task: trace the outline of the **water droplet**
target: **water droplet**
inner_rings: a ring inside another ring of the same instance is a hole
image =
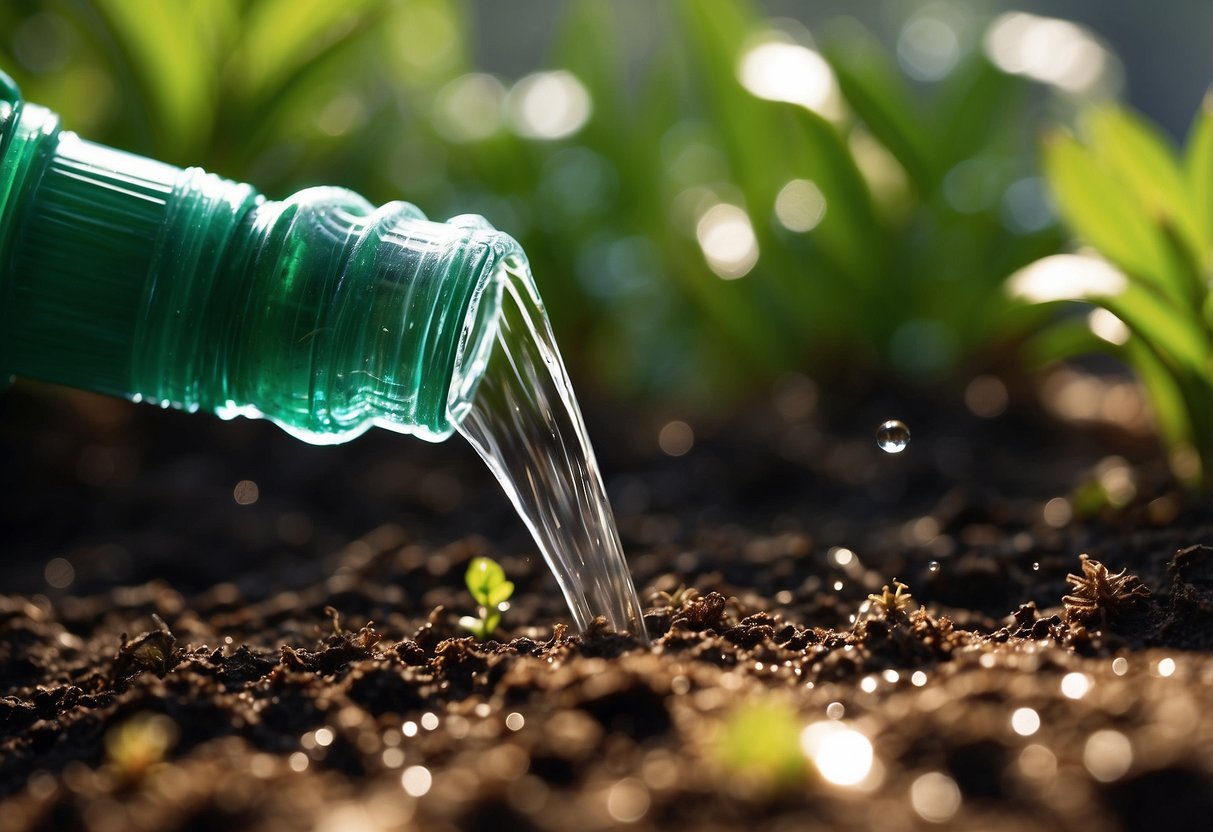
[[[940,563],[934,560],[929,562],[928,567],[929,571],[933,573],[939,572],[940,567]]]
[[[1039,571],[1040,569],[1040,563],[1038,562],[1033,562],[1031,566],[1032,570],[1035,571]]]
[[[899,420],[888,420],[881,424],[876,431],[876,438],[878,446],[887,453],[892,454],[900,453],[908,446],[911,437],[909,429],[905,423]]]

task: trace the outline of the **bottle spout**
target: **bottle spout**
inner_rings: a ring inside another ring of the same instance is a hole
[[[467,417],[480,382],[484,375],[499,332],[504,288],[510,272],[516,273],[528,268],[525,253],[513,238],[492,228],[483,218],[476,215],[465,215],[448,220],[451,224],[475,230],[470,242],[474,264],[467,278],[475,287],[463,318],[447,401],[447,417],[452,426],[456,426]]]
[[[191,327],[191,331],[228,329],[222,340],[227,358],[213,364],[224,372],[206,386],[216,398],[200,405],[224,415],[254,415],[271,419],[292,434],[316,445],[348,441],[374,425],[437,442],[451,436],[476,388],[500,306],[501,271],[506,260],[523,256],[518,244],[478,217],[458,217],[449,222],[433,222],[411,203],[393,202],[377,208],[350,190],[326,187],[303,190],[284,201],[259,204],[244,222],[228,261],[239,264],[230,277],[243,294],[240,301],[223,300],[214,291],[204,304],[214,327]]]
[[[463,215],[438,223],[413,216],[393,218],[375,230],[375,219],[360,245],[369,251],[356,251],[350,261],[356,265],[361,258],[371,258],[376,265],[359,264],[360,271],[378,275],[376,290],[382,299],[365,306],[377,330],[368,332],[368,338],[383,340],[364,352],[368,377],[384,381],[380,391],[372,390],[368,400],[374,405],[374,424],[436,441],[449,437],[468,412],[496,338],[506,268],[526,261],[522,249],[510,236],[496,231],[482,216]]]

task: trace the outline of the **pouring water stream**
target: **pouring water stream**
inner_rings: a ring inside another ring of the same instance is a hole
[[[582,632],[600,615],[613,630],[627,630],[645,639],[642,611],[627,565],[602,479],[579,408],[528,265],[522,257],[510,257],[498,287],[501,294],[496,334],[484,359],[487,363],[468,411],[457,427],[488,465],[531,532],[565,597],[576,625]]]

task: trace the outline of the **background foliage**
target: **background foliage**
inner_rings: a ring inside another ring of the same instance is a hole
[[[0,57],[28,96],[61,112],[67,126],[99,141],[254,183],[273,198],[318,182],[344,184],[379,202],[405,197],[436,218],[476,211],[523,242],[579,386],[668,402],[711,404],[752,389],[796,368],[825,384],[961,381],[1005,359],[1006,351],[1051,313],[1000,290],[1009,274],[1065,245],[1040,169],[1037,139],[1047,123],[1067,123],[1085,103],[1115,94],[1118,64],[1099,39],[1073,25],[1034,17],[1037,41],[1048,32],[1097,61],[1100,69],[1085,86],[1015,53],[1008,17],[943,2],[903,6],[901,35],[893,49],[849,17],[809,29],[741,0],[633,5],[582,0],[561,4],[543,73],[520,78],[484,73],[476,67],[477,5],[451,0],[187,0],[133,3],[122,0],[47,0],[0,7]]]
[[[1045,167],[1063,216],[1079,238],[1097,251],[1098,256],[1046,258],[1013,278],[1013,285],[1025,284],[1029,297],[1036,291],[1031,283],[1051,282],[1041,300],[1086,301],[1098,306],[1103,317],[1057,323],[1035,339],[1042,358],[1051,360],[1097,350],[1114,353],[1135,370],[1150,395],[1160,434],[1170,447],[1172,468],[1183,481],[1209,487],[1208,473],[1213,467],[1213,270],[1213,107],[1207,99],[1193,121],[1186,148],[1180,154],[1157,128],[1127,108],[1103,107],[1086,112],[1077,135],[1059,131],[1045,143]]]

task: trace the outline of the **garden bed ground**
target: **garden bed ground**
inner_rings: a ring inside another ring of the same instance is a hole
[[[82,396],[16,391],[0,400],[5,575],[0,618],[0,829],[428,830],[652,828],[901,830],[952,825],[985,829],[1206,829],[1213,814],[1213,654],[1213,514],[1188,508],[1164,487],[1148,444],[1064,428],[1023,406],[993,420],[976,419],[957,404],[893,399],[839,404],[844,421],[818,414],[811,385],[796,379],[732,422],[699,426],[691,453],[674,459],[657,450],[658,422],[590,419],[647,616],[651,646],[608,631],[571,635],[554,582],[471,451],[454,443],[436,447],[380,433],[339,449],[304,447],[265,423],[222,423]],[[495,642],[466,639],[455,622],[473,609],[461,580],[468,559],[483,553],[499,559],[518,589]],[[1070,519],[1056,500],[1100,476],[1114,490],[1132,486],[1128,508]],[[1110,596],[1068,585],[1082,554],[1141,579]],[[877,451],[871,430],[886,417],[905,418],[915,433],[910,449],[896,458]],[[834,785],[863,754],[820,738],[866,736],[875,755],[859,785]],[[907,584],[914,601],[863,605],[896,577]],[[799,730],[808,725],[812,756],[799,754]]]

